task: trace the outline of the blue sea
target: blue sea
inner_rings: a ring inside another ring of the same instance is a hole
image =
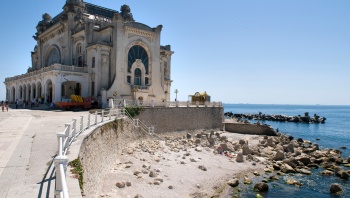
[[[260,111],[264,114],[275,114],[293,116],[301,115],[303,116],[305,112],[309,112],[310,117],[316,114],[322,117],[326,117],[325,124],[314,124],[296,123],[284,122],[266,121],[263,123],[270,125],[275,129],[278,128],[280,132],[293,136],[295,138],[301,138],[319,144],[320,148],[331,148],[341,150],[343,158],[350,156],[350,129],[349,125],[350,117],[350,106],[322,105],[271,105],[249,104],[224,104],[224,112],[241,113],[247,113],[258,114]],[[309,176],[301,175],[300,174],[280,176],[280,180],[268,183],[269,185],[269,191],[266,193],[258,193],[264,197],[278,198],[283,197],[294,198],[309,197],[325,198],[332,197],[350,197],[350,180],[344,180],[334,176],[324,176],[317,174],[324,169],[320,168],[312,170],[313,174]],[[331,195],[329,192],[329,187],[331,183],[338,183],[342,185],[344,192],[342,195]],[[242,187],[240,197],[256,197],[257,192],[252,191],[253,185]],[[285,180],[290,177],[296,179],[302,182],[303,186],[298,187],[285,184]],[[344,146],[348,149],[341,149],[340,146]],[[251,120],[251,123],[256,121]],[[316,140],[317,137],[321,140]],[[342,167],[346,170],[348,168]]]

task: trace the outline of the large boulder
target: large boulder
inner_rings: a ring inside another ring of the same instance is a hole
[[[268,191],[268,184],[267,184],[263,182],[258,182],[260,183],[256,183],[254,186],[254,189],[256,189],[260,191]]]
[[[301,162],[306,166],[311,163],[310,157],[306,156],[304,156],[296,158],[296,160]]]
[[[289,143],[288,145],[284,145],[283,147],[285,152],[295,153],[294,152],[294,147],[293,143]]]
[[[244,162],[243,154],[242,153],[238,153],[237,155],[236,162]]]
[[[235,187],[239,185],[239,179],[237,178],[235,178],[230,180],[226,183],[232,187]]]
[[[271,147],[275,147],[275,143],[274,143],[272,138],[268,138],[267,141],[266,145]]]
[[[245,155],[251,154],[252,152],[248,145],[246,144],[245,143],[242,147],[242,154]]]
[[[280,168],[281,168],[281,172],[286,173],[296,173],[296,172],[291,166],[287,164],[283,164]]]
[[[335,194],[342,194],[343,192],[343,190],[341,186],[339,185],[341,184],[336,183],[332,183],[330,186],[330,193]]]
[[[279,150],[278,149],[274,157],[273,156],[273,160],[277,161],[284,160],[285,156],[283,151]]]
[[[347,180],[350,176],[350,174],[348,172],[344,171],[342,172],[340,177],[343,179]]]

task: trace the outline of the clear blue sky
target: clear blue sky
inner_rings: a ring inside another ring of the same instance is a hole
[[[217,1],[205,0],[183,0],[175,1],[153,0],[149,1],[93,0],[85,0],[90,3],[120,11],[120,5],[129,4],[135,20],[153,27],[162,24],[163,28],[161,40],[162,45],[170,44],[175,53],[172,57],[172,100],[175,99],[174,89],[178,89],[178,100],[187,100],[189,95],[193,94],[197,91],[206,91],[212,97],[212,101],[222,101],[226,103],[285,104],[321,104],[350,105],[350,0],[263,0],[221,0]],[[52,17],[62,11],[65,0],[22,0],[18,1],[2,1],[0,16],[2,20],[0,35],[2,46],[0,50],[0,77],[3,82],[5,78],[25,73],[31,62],[30,52],[34,49],[36,43],[32,36],[36,31],[35,27],[42,17],[42,13],[48,12]],[[5,98],[5,87],[3,83],[0,88],[0,100]]]

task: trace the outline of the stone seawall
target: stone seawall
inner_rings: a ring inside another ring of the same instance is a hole
[[[240,123],[223,123],[225,128],[225,131],[229,132],[245,134],[256,135],[260,135],[275,136],[277,135],[275,131],[271,128],[269,126],[263,125],[248,124]]]
[[[148,126],[155,126],[155,133],[171,132],[188,130],[209,129],[220,129],[223,121],[224,117],[223,107],[172,107],[168,108],[160,107],[153,108],[143,108],[140,114],[137,118]]]
[[[102,186],[102,182],[103,178],[112,166],[118,156],[126,146],[129,141],[127,140],[132,140],[133,134],[132,132],[133,126],[123,120],[118,120],[116,121],[105,124],[91,132],[91,133],[84,138],[80,148],[79,156],[84,171],[83,174],[83,186],[85,197],[98,197],[100,190]]]

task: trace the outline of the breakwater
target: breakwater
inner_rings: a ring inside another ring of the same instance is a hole
[[[316,114],[313,115],[313,117],[310,117],[308,112],[305,112],[303,116],[299,115],[295,116],[291,116],[274,114],[268,115],[269,114],[264,114],[260,112],[257,114],[250,114],[252,113],[244,114],[235,114],[231,112],[226,112],[224,113],[225,117],[229,117],[235,119],[239,121],[244,120],[251,120],[272,121],[286,122],[303,123],[320,123],[324,124],[326,119],[325,117],[322,117]]]

